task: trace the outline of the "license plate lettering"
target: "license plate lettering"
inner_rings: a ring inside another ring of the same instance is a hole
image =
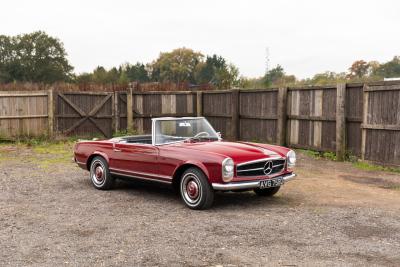
[[[282,177],[278,177],[276,178],[265,180],[260,181],[259,186],[261,189],[266,188],[275,187],[279,186],[283,184],[283,180]]]

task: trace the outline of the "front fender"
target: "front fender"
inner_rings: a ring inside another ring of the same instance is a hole
[[[188,160],[190,161],[185,161],[176,168],[174,172],[173,177],[175,177],[179,176],[185,167],[186,166],[193,166],[197,167],[203,171],[210,183],[221,182],[222,182],[222,172],[221,168],[222,166],[220,163],[216,162],[204,162],[192,160]]]
[[[192,161],[187,161],[182,163],[181,165],[176,168],[174,173],[180,168],[183,166],[188,165],[193,165],[197,167],[202,170],[208,179],[210,180],[210,173],[206,166],[201,162],[197,161],[194,161],[190,160]]]

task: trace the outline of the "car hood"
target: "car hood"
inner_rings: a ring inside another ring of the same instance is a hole
[[[262,147],[252,143],[236,142],[218,141],[213,142],[206,142],[184,143],[179,144],[187,149],[204,152],[205,153],[212,153],[221,155],[232,158],[235,163],[239,163],[258,159],[265,158],[281,156],[278,152],[270,148]]]

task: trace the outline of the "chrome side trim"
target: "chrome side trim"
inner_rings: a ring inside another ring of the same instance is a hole
[[[223,191],[237,190],[248,189],[252,189],[259,188],[259,182],[266,179],[260,179],[260,180],[245,182],[235,182],[223,184],[221,183],[212,183],[212,186],[214,190]],[[296,177],[296,174],[292,173],[284,175],[280,176],[283,178],[284,183],[288,182]],[[277,177],[273,177],[275,178],[279,177],[278,175]]]
[[[287,160],[283,157],[280,156],[276,157],[265,158],[249,161],[238,164],[236,165],[239,166],[255,163],[269,160],[276,160],[278,159]]]
[[[111,175],[112,174],[126,177],[131,178],[142,180],[146,180],[158,182],[167,184],[171,184],[172,182],[173,181],[168,181],[156,179],[153,178],[141,177],[130,175],[114,172],[111,172],[110,170]]]
[[[123,172],[135,175],[143,176],[147,176],[159,178],[165,179],[172,180],[172,177],[170,176],[162,175],[158,175],[150,173],[141,172],[133,171],[129,171],[121,169],[114,168],[110,168],[110,172],[114,171],[119,172]]]

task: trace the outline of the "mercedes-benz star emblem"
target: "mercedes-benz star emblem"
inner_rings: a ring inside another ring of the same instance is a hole
[[[271,173],[273,169],[273,165],[272,161],[267,161],[265,165],[264,166],[264,173],[267,175],[271,174]]]

